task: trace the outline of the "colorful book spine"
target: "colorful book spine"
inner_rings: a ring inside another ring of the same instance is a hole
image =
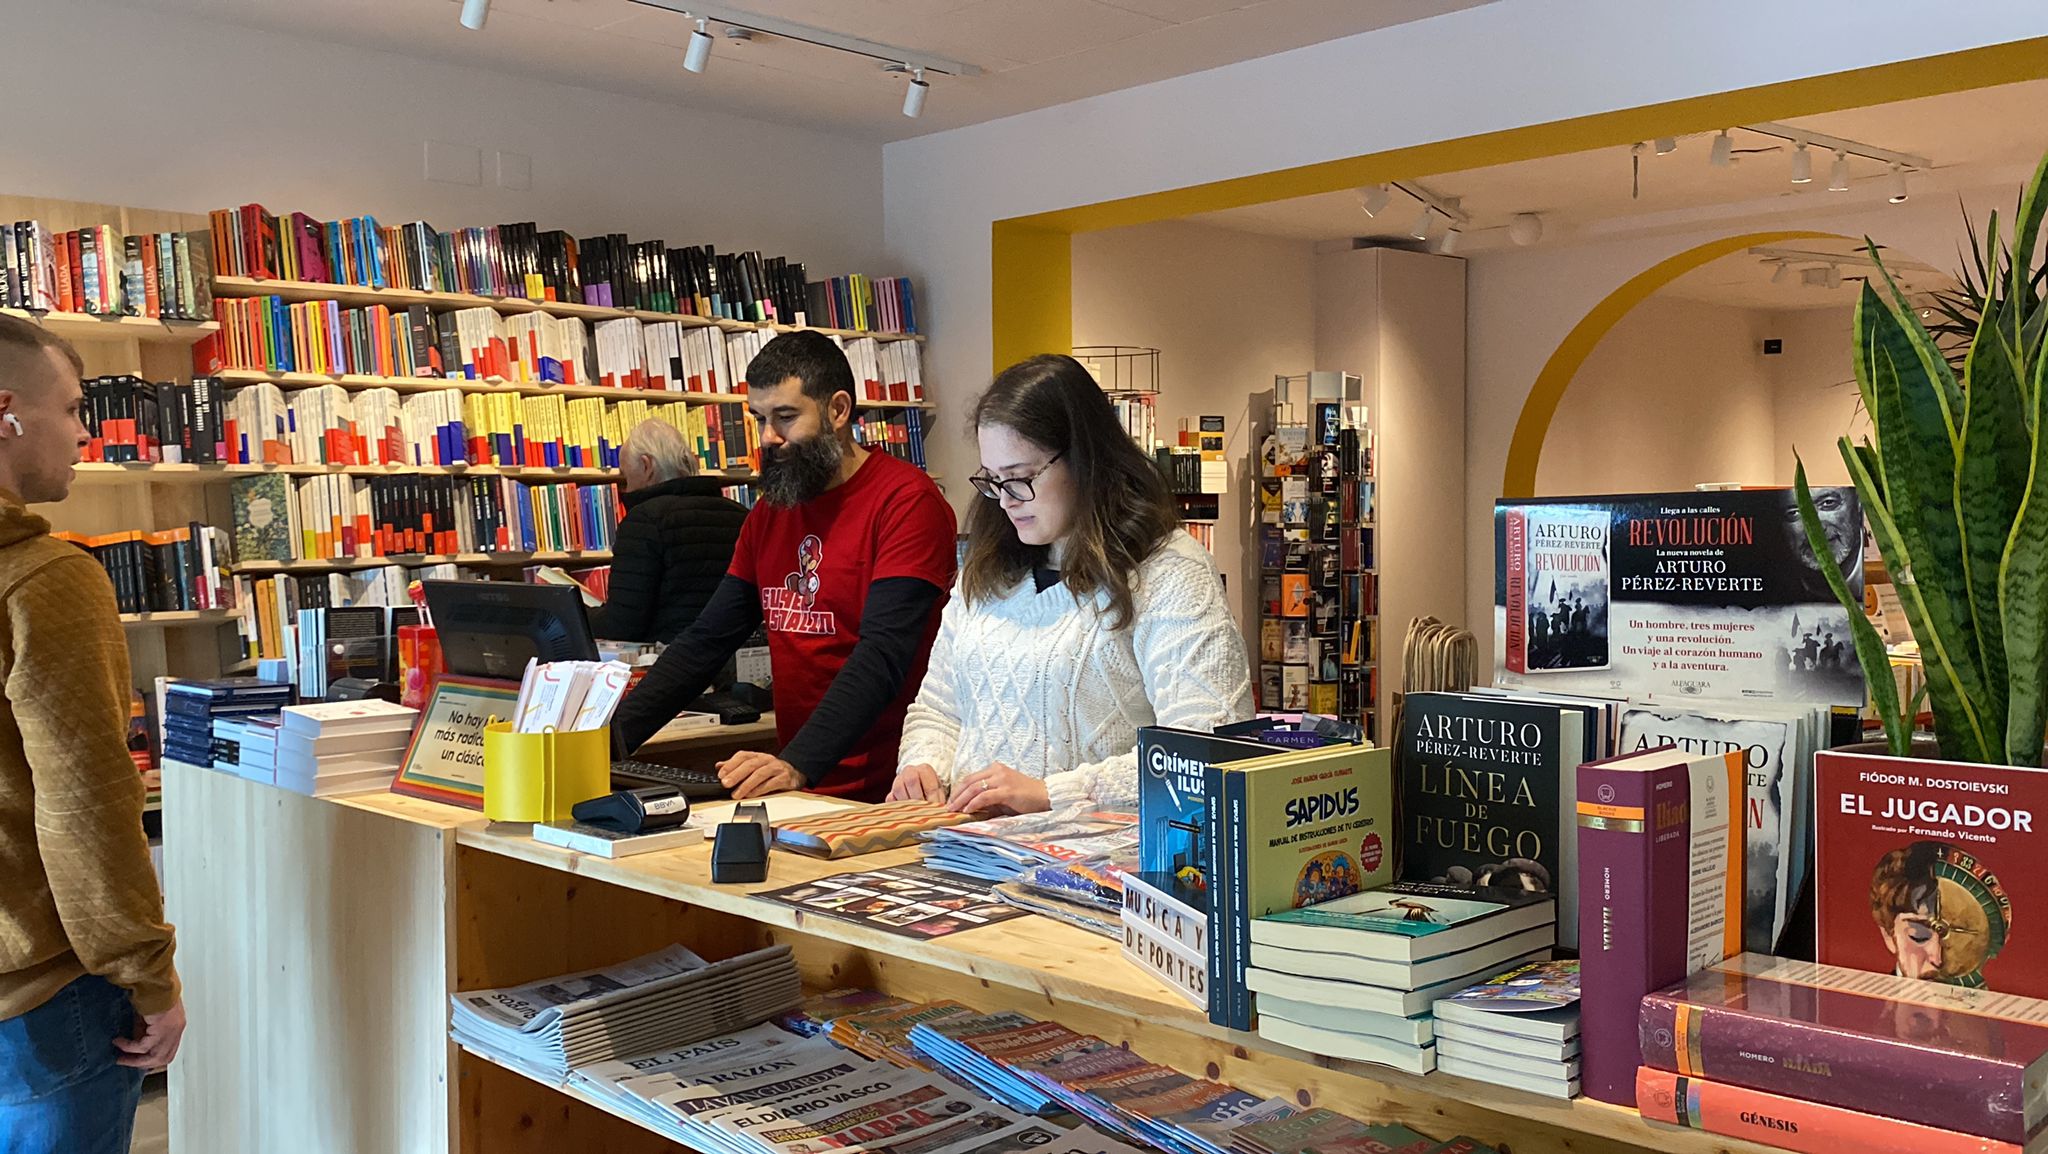
[[[1644,1065],[1669,1073],[1759,1091],[2012,1143],[2025,1143],[2039,1127],[2043,1113],[2038,1080],[2048,1058],[2048,1005],[2025,998],[1749,954],[1694,975],[1687,983],[1646,996],[1640,1012],[1639,1053]]]
[[[1635,1105],[1636,1033],[1641,998],[1740,950],[1743,841],[1737,834],[1744,767],[1740,752],[1646,769],[1590,762],[1578,769],[1579,902],[1583,1036],[1582,1081],[1586,1096],[1623,1106]]]
[[[1808,1154],[1963,1154],[2022,1154],[2023,1146],[1681,1075],[1645,1067],[1637,1072],[1636,1095],[1643,1118]],[[1930,1093],[1916,1087],[1915,1094]]]

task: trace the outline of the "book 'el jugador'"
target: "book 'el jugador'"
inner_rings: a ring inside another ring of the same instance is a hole
[[[1643,997],[1740,951],[1744,846],[1742,832],[1743,760],[1739,751],[1705,758],[1668,748],[1579,766],[1577,814],[1582,899],[1580,907],[1582,1078],[1585,1095],[1618,1105],[1635,1106],[1638,1008]]]
[[[1578,897],[1577,841],[1571,830],[1576,768],[1582,759],[1584,714],[1570,707],[1501,697],[1448,693],[1413,693],[1406,696],[1401,728],[1400,803],[1402,875],[1410,880],[1550,894],[1558,898],[1559,944],[1576,945]]]

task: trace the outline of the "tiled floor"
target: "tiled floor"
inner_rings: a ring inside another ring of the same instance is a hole
[[[169,1147],[168,1140],[167,1092],[162,1075],[156,1075],[148,1079],[137,1115],[130,1154],[168,1154]]]

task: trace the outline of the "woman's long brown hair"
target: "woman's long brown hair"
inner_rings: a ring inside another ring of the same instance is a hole
[[[1065,539],[1060,568],[1063,582],[1078,599],[1106,591],[1113,629],[1129,626],[1135,613],[1131,583],[1139,566],[1181,523],[1163,476],[1121,426],[1111,402],[1084,367],[1070,356],[1047,354],[1025,360],[1000,372],[975,405],[973,427],[1003,426],[1050,453],[1060,453],[1060,464],[1072,471],[1079,500]],[[969,544],[962,576],[962,592],[970,604],[1002,597],[1035,566],[1046,564],[1050,548],[1023,544],[998,502],[978,498],[968,518]]]

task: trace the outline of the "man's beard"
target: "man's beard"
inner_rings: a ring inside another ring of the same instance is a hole
[[[800,441],[793,441],[772,449],[763,449],[759,485],[760,498],[772,504],[786,507],[805,503],[823,494],[838,477],[844,458],[844,450],[836,437],[828,432]]]

